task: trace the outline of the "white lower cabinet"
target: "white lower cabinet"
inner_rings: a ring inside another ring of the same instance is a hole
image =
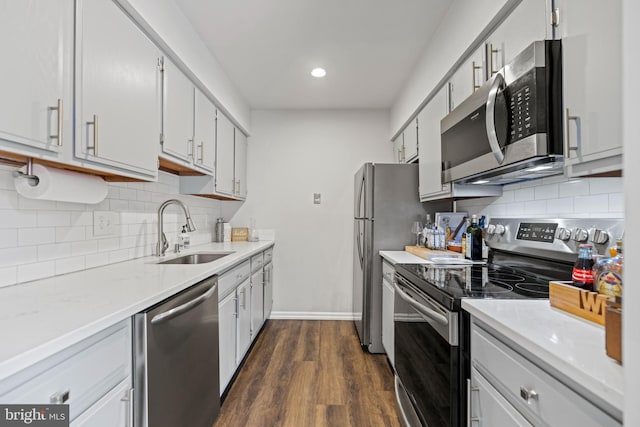
[[[79,420],[77,425],[88,426],[128,426],[132,415],[131,389],[132,381],[132,343],[131,320],[127,319],[10,377],[0,383],[0,402],[7,404],[15,403],[34,404],[68,403],[70,412],[70,421]],[[116,422],[106,424],[93,423],[98,419],[97,412],[102,417]]]
[[[111,391],[75,420],[71,423],[71,427],[133,427],[132,413],[133,395],[131,386],[129,382],[125,381]]]
[[[588,400],[580,391],[570,388],[552,373],[543,369],[528,359],[525,351],[518,351],[500,339],[500,333],[490,332],[474,320],[471,327],[471,357],[472,373],[469,397],[471,406],[470,418],[471,424],[495,427],[521,425],[541,425],[553,427],[575,426],[588,427],[621,427],[621,422],[613,418],[600,408],[597,401]]]
[[[264,322],[264,274],[262,268],[254,273],[251,278],[251,332],[252,338],[255,338],[260,330]]]
[[[382,342],[388,358],[394,368],[395,368],[394,361],[394,299],[395,293],[393,285],[393,278],[395,271],[394,267],[385,261],[383,261],[382,271],[383,269],[382,292]]]
[[[220,394],[222,395],[234,374],[236,367],[236,340],[237,328],[236,324],[237,308],[237,300],[235,291],[219,302],[219,364],[220,386]]]

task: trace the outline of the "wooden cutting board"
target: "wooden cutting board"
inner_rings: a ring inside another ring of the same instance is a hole
[[[437,257],[444,257],[463,258],[462,254],[457,252],[446,250],[435,250],[423,247],[415,246],[405,246],[405,251],[427,260]]]

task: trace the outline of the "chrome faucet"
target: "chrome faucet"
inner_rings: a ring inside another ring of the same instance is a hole
[[[158,238],[156,256],[164,256],[167,249],[169,245],[167,241],[166,237],[163,231],[163,213],[166,207],[172,204],[176,204],[182,208],[185,214],[186,220],[187,221],[186,226],[188,231],[192,232],[196,230],[187,207],[184,203],[179,200],[175,199],[169,199],[161,204],[158,210],[158,216],[157,220],[158,224]]]

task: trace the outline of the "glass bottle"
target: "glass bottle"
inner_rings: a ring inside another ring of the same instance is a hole
[[[593,266],[594,287],[599,293],[611,297],[622,296],[622,283],[624,262],[622,241],[618,239],[615,251],[616,255],[610,258],[606,258],[599,261]]]
[[[465,258],[473,260],[482,260],[482,230],[478,225],[478,219],[476,214],[472,215],[471,224],[466,231],[466,249]]]
[[[593,268],[594,264],[593,257],[593,246],[590,244],[580,244],[579,249],[578,258],[573,266],[572,277],[573,285],[580,288],[590,291],[593,291]]]

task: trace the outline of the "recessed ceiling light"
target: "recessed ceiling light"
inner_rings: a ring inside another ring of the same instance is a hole
[[[313,77],[320,78],[324,77],[326,74],[326,70],[322,68],[318,67],[319,68],[314,68],[311,72],[311,74]]]
[[[488,180],[479,180],[472,182],[472,184],[485,184],[491,182]]]

